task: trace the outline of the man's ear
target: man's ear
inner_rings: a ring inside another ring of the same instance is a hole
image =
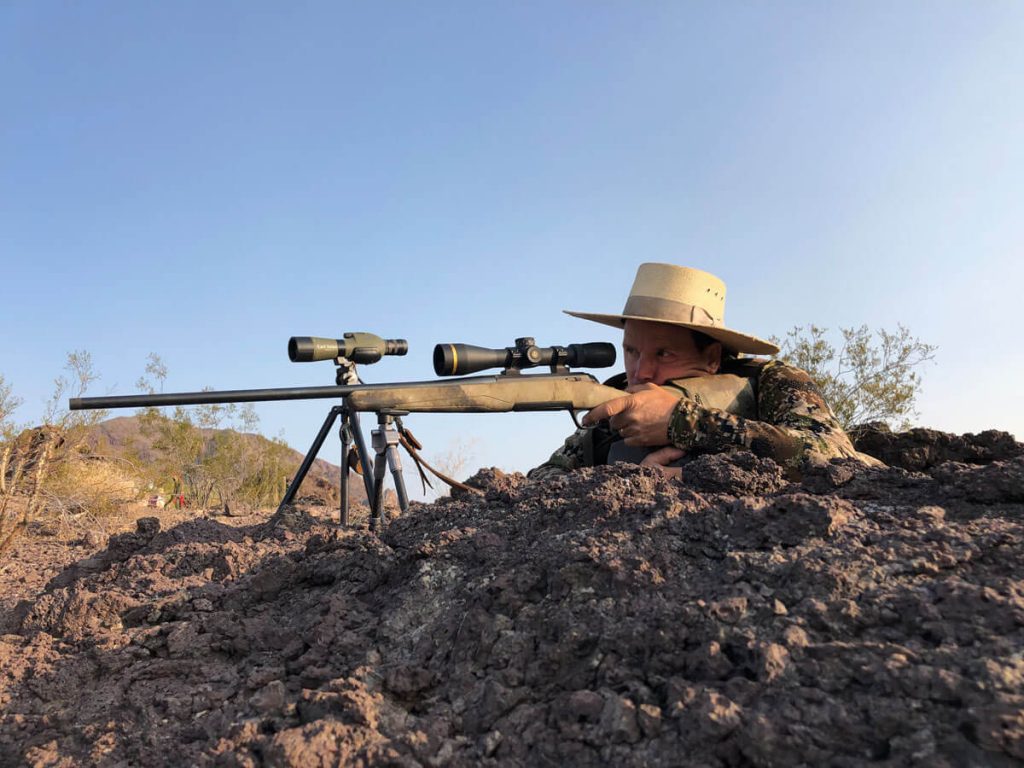
[[[703,350],[704,362],[707,370],[709,374],[713,374],[717,373],[721,365],[721,361],[723,352],[722,346],[718,341],[711,344]]]

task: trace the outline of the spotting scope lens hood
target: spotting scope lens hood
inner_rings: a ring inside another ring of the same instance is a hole
[[[547,365],[553,370],[557,367],[609,367],[615,364],[616,350],[613,344],[603,342],[572,344],[565,347],[537,347],[531,337],[516,339],[516,346],[494,349],[464,344],[436,344],[433,354],[434,372],[439,376],[467,375],[491,368],[500,367],[506,370],[516,370]]]
[[[385,339],[370,333],[360,332],[343,333],[343,338],[339,339],[316,337],[290,337],[288,344],[288,355],[291,362],[311,362],[344,358],[358,364],[368,364],[376,362],[386,355],[405,355],[408,351],[408,342],[403,339]]]

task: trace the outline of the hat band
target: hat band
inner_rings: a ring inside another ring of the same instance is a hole
[[[655,297],[631,295],[627,300],[623,314],[644,317],[657,321],[685,323],[713,327],[720,323],[703,307]]]

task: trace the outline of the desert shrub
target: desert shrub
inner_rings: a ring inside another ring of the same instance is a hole
[[[67,355],[64,374],[55,379],[53,393],[47,404],[43,425],[37,428],[20,430],[14,425],[11,414],[20,401],[12,396],[8,385],[0,378],[0,440],[2,444],[0,461],[0,552],[9,547],[16,537],[40,512],[48,502],[63,503],[62,497],[50,485],[55,475],[76,460],[89,430],[104,417],[103,411],[71,412],[66,407],[67,397],[80,397],[99,376],[94,372],[89,352],[75,351]]]
[[[873,333],[867,326],[840,329],[842,344],[838,349],[829,339],[827,328],[810,325],[793,327],[784,339],[771,338],[781,349],[777,357],[808,372],[818,385],[837,418],[846,430],[867,422],[884,422],[895,428],[904,429],[911,425],[911,418],[917,415],[914,406],[921,384],[919,369],[922,364],[933,359],[936,347],[922,342],[901,325],[894,333],[881,329]]]
[[[289,447],[279,438],[268,440],[259,436],[254,440],[261,448],[253,456],[236,491],[237,496],[242,502],[251,506],[264,506],[276,504],[285,493],[288,482],[296,473],[299,463]]]
[[[23,506],[14,504],[14,491],[19,486],[22,468],[13,462],[17,431],[13,415],[21,403],[21,399],[14,396],[10,386],[0,374],[0,552],[10,540],[24,511]]]
[[[298,465],[289,448],[280,440],[271,440],[254,433],[258,426],[258,416],[251,404],[209,404],[189,408],[177,407],[169,415],[153,407],[138,411],[141,431],[153,440],[154,458],[144,464],[148,481],[158,486],[166,485],[170,479],[177,483],[188,504],[196,508],[240,504],[254,507],[277,503]],[[158,355],[151,354],[148,359],[146,373],[136,384],[143,392],[152,393],[162,389],[168,370]]]
[[[47,505],[51,510],[67,515],[86,513],[96,516],[106,516],[120,514],[125,506],[139,499],[143,490],[138,474],[133,467],[124,463],[82,455],[75,460],[63,462],[52,471],[44,489]]]
[[[4,377],[0,374],[0,498],[6,498],[13,468],[11,462],[15,445],[15,438],[19,431],[14,421],[13,415],[22,401],[13,394],[11,386],[5,381]]]

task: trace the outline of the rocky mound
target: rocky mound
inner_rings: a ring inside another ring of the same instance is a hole
[[[245,529],[199,520],[162,532],[150,521],[56,578],[38,600],[23,605],[19,632],[0,637],[0,764],[208,766],[435,765],[864,765],[1016,765],[1024,755],[1024,456],[976,464],[945,462],[924,473],[835,463],[793,485],[773,462],[742,454],[699,458],[685,467],[683,484],[637,466],[600,467],[544,484],[488,471],[475,478],[485,494],[442,500],[395,521],[382,537],[331,528],[297,511]]]
[[[915,428],[902,432],[892,432],[885,423],[872,422],[857,427],[852,431],[855,447],[859,450],[881,459],[889,466],[918,471],[926,470],[948,461],[983,464],[1015,457],[1024,454],[1024,445],[1018,442],[1007,431],[987,430],[978,434],[955,435],[926,428]]]

